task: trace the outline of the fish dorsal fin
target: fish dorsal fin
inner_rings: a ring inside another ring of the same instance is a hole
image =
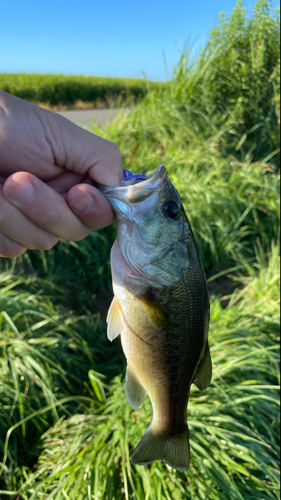
[[[138,380],[132,368],[128,364],[126,374],[126,383],[125,390],[128,401],[132,408],[139,409],[143,404],[145,400],[147,394]]]
[[[114,297],[109,309],[107,317],[108,328],[107,329],[107,335],[109,340],[112,341],[122,332],[123,328],[123,324],[121,307],[116,297]]]
[[[201,392],[205,390],[210,384],[212,376],[212,365],[209,346],[207,342],[203,358],[199,366],[194,382],[195,384]]]
[[[149,288],[146,293],[140,296],[137,296],[141,303],[149,320],[153,327],[161,328],[165,323],[167,319],[167,315],[164,309],[152,291]]]

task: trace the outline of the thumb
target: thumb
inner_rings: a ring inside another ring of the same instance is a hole
[[[52,134],[54,138],[60,136],[60,141],[54,141],[54,148],[63,148],[63,158],[58,162],[62,151],[54,152],[59,167],[63,161],[65,169],[84,175],[88,174],[92,179],[102,184],[110,186],[118,186],[123,179],[122,168],[122,157],[119,147],[114,143],[100,137],[74,124],[65,118],[55,113],[49,112],[53,114],[50,125],[52,129]]]

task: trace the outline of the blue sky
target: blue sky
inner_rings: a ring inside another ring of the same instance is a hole
[[[140,77],[144,73],[147,78],[157,80],[166,80],[166,73],[163,55],[164,52],[169,75],[188,42],[194,43],[194,53],[205,45],[209,31],[215,26],[218,14],[222,11],[228,14],[233,10],[237,0],[172,0],[168,1],[152,0],[133,1],[121,0],[92,1],[86,0],[75,1],[69,0],[12,0],[2,2],[0,16],[0,72],[40,72],[129,77]],[[244,5],[250,13],[253,8],[254,0],[244,0]]]

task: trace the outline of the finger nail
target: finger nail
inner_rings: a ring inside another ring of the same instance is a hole
[[[33,184],[26,180],[22,181],[18,180],[14,180],[10,182],[5,190],[5,194],[7,198],[17,205],[21,205],[31,201],[35,193],[35,190]]]
[[[73,209],[82,213],[86,213],[91,211],[93,209],[94,205],[94,199],[87,191],[76,196],[70,203],[70,207]]]

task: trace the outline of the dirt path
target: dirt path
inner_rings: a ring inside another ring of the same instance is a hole
[[[128,108],[121,109],[96,109],[78,110],[74,110],[58,111],[59,114],[65,117],[76,124],[82,126],[90,124],[93,118],[99,125],[103,127],[114,120],[118,114],[126,114],[131,110]]]

